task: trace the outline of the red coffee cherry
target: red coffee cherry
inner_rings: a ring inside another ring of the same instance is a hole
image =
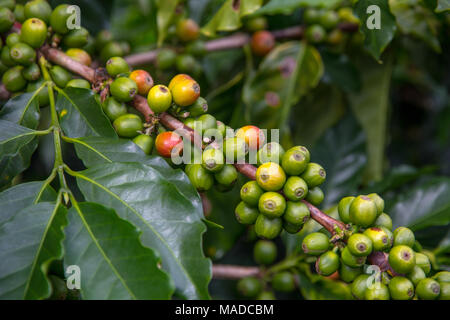
[[[158,154],[159,154],[164,157],[169,158],[171,157],[172,151],[175,147],[179,149],[180,153],[182,149],[182,138],[177,134],[173,132],[169,131],[166,132],[161,133],[157,136],[155,144]]]
[[[268,31],[264,30],[263,31],[259,31],[253,34],[251,41],[251,47],[254,54],[258,56],[264,56],[267,54],[274,48],[275,44],[275,40],[274,36]]]

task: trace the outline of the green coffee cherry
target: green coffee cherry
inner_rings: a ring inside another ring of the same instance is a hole
[[[367,197],[371,198],[375,203],[377,208],[377,216],[381,215],[383,213],[385,205],[384,201],[379,195],[375,193],[372,193],[367,195]]]
[[[309,164],[310,160],[310,154],[309,150],[306,147],[302,146],[297,146],[293,147],[289,150],[296,150],[302,152],[305,157],[307,163],[308,162]]]
[[[288,178],[283,188],[283,192],[286,197],[290,200],[294,201],[298,201],[302,199],[307,195],[308,191],[308,186],[304,180],[303,179],[296,176],[293,176]]]
[[[372,227],[365,230],[364,233],[372,242],[373,247],[373,251],[383,251],[389,248],[390,246],[390,242],[388,236],[384,230],[380,228],[376,227]]]
[[[13,12],[9,9],[5,7],[1,7],[0,10],[0,33],[6,32],[6,31],[10,30],[13,25],[15,21],[15,17]]]
[[[36,63],[33,63],[27,67],[23,69],[22,74],[24,78],[28,81],[37,81],[41,76],[40,68],[39,67]]]
[[[182,73],[191,73],[194,69],[197,62],[193,56],[189,54],[181,54],[176,57],[175,62],[177,70]]]
[[[389,247],[392,247],[394,242],[394,237],[392,231],[384,227],[380,227],[386,234],[388,238]]]
[[[63,68],[57,65],[54,65],[56,66],[51,67],[49,71],[51,77],[54,83],[60,88],[65,88],[70,80],[72,79],[72,76],[70,72]]]
[[[345,223],[351,223],[349,209],[351,204],[355,198],[356,197],[346,197],[341,199],[338,205],[338,212],[341,220]]]
[[[307,201],[311,203],[312,205],[317,206],[318,206],[323,202],[324,198],[324,194],[322,190],[318,187],[310,188],[305,199]]]
[[[224,165],[224,159],[223,152],[220,150],[212,148],[208,148],[210,149],[205,150],[202,155],[202,164],[205,169],[211,172],[216,172],[221,171]]]
[[[294,277],[291,273],[287,271],[283,271],[278,273],[273,276],[272,281],[271,283],[274,290],[282,292],[291,292],[296,289],[295,288],[295,281]]]
[[[130,68],[128,64],[123,58],[119,57],[111,57],[106,63],[106,67],[108,74],[112,76],[113,77],[115,77],[120,74],[129,72]]]
[[[317,273],[324,276],[328,276],[332,274],[338,270],[340,263],[338,254],[332,251],[328,251],[319,256],[319,257],[316,262],[315,266]]]
[[[433,300],[439,297],[440,291],[440,286],[438,282],[430,278],[426,278],[424,279],[419,281],[416,288],[416,293],[419,298],[419,299],[426,300]]]
[[[425,273],[425,274],[429,274],[431,270],[431,264],[429,258],[425,254],[419,253],[415,253],[415,259],[416,265],[422,269]]]
[[[326,177],[326,173],[323,167],[316,163],[308,163],[305,170],[301,175],[301,178],[308,184],[309,188],[313,188],[318,186],[320,185],[325,181]]]
[[[270,240],[275,238],[281,233],[282,229],[282,221],[280,218],[276,218],[272,219],[268,218],[263,214],[259,214],[256,220],[255,225],[255,231],[258,236],[265,239],[269,239]]]
[[[112,41],[113,41],[113,37],[112,33],[108,30],[101,30],[97,35],[95,39],[95,45],[97,50],[99,51]]]
[[[286,209],[286,202],[283,196],[276,192],[266,192],[259,198],[258,207],[260,212],[265,215],[269,218],[274,218],[281,217],[284,213]]]
[[[30,1],[25,4],[24,9],[25,18],[29,19],[33,18],[37,18],[40,19],[46,23],[49,23],[52,10],[51,6],[49,5],[47,1],[43,0],[32,0],[34,1]]]
[[[101,60],[106,62],[106,61],[112,57],[120,57],[124,56],[124,51],[120,43],[114,41],[110,41],[112,42],[107,43],[101,50],[100,54]]]
[[[417,285],[419,281],[426,278],[426,275],[424,271],[420,267],[416,265],[410,273],[408,273],[407,277],[409,278],[414,285],[415,286]]]
[[[413,232],[409,229],[405,227],[398,227],[400,228],[395,229],[393,234],[394,238],[394,246],[397,245],[407,245],[405,246],[413,247],[413,246],[415,242],[415,237]]]
[[[176,56],[176,52],[174,50],[170,49],[161,49],[157,54],[156,59],[156,63],[159,69],[164,70],[166,70],[172,67],[175,63]]]
[[[217,121],[217,129],[220,133],[222,137],[225,137],[226,133],[226,125],[222,122],[221,121]],[[197,98],[197,101],[200,100],[201,97],[200,96],[198,100]]]
[[[242,200],[251,206],[257,206],[258,204],[259,199],[263,194],[264,192],[262,188],[258,185],[256,181],[250,181],[246,183],[245,183],[241,189],[240,192],[240,196]]]
[[[339,21],[339,17],[337,13],[334,11],[330,10],[320,15],[319,21],[320,25],[326,29],[333,29],[337,25]]]
[[[392,220],[389,215],[385,214],[387,213],[383,213],[378,216],[374,223],[374,226],[380,227],[384,227],[390,230],[392,230]]]
[[[215,179],[220,185],[228,187],[233,187],[236,182],[238,178],[238,174],[237,171],[234,166],[229,164],[225,164],[222,169],[214,174]]]
[[[259,211],[255,208],[250,206],[244,202],[240,202],[236,208],[235,211],[235,216],[239,223],[246,225],[250,225],[255,223],[259,215]]]
[[[349,266],[344,263],[343,264],[341,259],[341,261],[339,271],[339,276],[341,280],[347,283],[351,282],[363,272],[362,267],[353,268]]]
[[[10,33],[6,38],[6,45],[11,48],[15,44],[20,42],[20,35],[17,33]]]
[[[390,282],[389,283],[389,290],[391,298],[395,300],[409,300],[413,298],[414,294],[414,286],[412,282],[406,278],[401,276],[397,276],[393,278],[392,278]]]
[[[390,299],[390,295],[388,287],[385,284],[381,283],[377,283],[366,289],[365,295],[365,299],[368,300],[388,300]]]
[[[365,298],[365,293],[367,289],[368,280],[370,276],[366,274],[362,274],[358,276],[357,276],[350,286],[351,288],[351,292],[354,297],[359,300],[364,300]]]
[[[82,79],[72,79],[66,84],[66,88],[72,87],[75,88],[87,89],[91,89],[91,85],[88,80]]]
[[[2,76],[9,68],[1,62],[1,59],[0,61],[0,76]]]
[[[128,78],[122,77],[114,80],[112,84],[110,86],[110,91],[113,96],[118,100],[124,102],[128,102],[132,100],[137,93],[138,88],[135,82]]]
[[[269,291],[264,291],[260,293],[256,299],[259,300],[276,300],[276,298],[273,292]]]
[[[450,300],[450,283],[444,282],[440,283],[439,282],[440,287],[440,291],[439,300]]]
[[[432,278],[441,283],[444,282],[449,282],[450,284],[450,272],[448,271],[441,271],[437,273]]]
[[[236,137],[232,138],[226,138],[224,141],[223,147],[227,162],[232,161],[234,161],[243,160],[248,152],[248,147],[244,140]]]
[[[260,293],[262,289],[262,285],[260,281],[257,278],[253,277],[247,277],[239,280],[237,285],[237,289],[240,295],[247,298],[252,298],[256,297]]]
[[[265,144],[257,153],[257,159],[258,165],[260,165],[269,162],[273,162],[279,164],[285,152],[282,146],[278,143],[274,142],[272,142]]]
[[[313,8],[309,8],[305,10],[303,14],[303,21],[307,24],[311,25],[319,22],[321,16],[321,12],[318,10]]]
[[[69,32],[69,30],[67,26],[67,21],[69,17],[73,14],[69,11],[69,5],[65,4],[60,4],[62,5],[57,6],[52,12],[50,16],[50,24],[54,31],[57,33],[64,35]]]
[[[0,0],[0,7],[5,7],[11,10],[13,10],[16,4],[16,1],[14,0]]]
[[[199,97],[193,105],[187,107],[186,110],[187,111],[188,111],[191,117],[195,117],[200,116],[204,114],[208,111],[208,104],[206,100],[204,98],[200,97]],[[217,124],[216,122],[216,126],[217,128]],[[224,134],[221,135],[224,136]]]
[[[326,37],[326,30],[321,26],[316,24],[308,27],[307,28],[305,33],[306,39],[312,43],[316,43],[314,44],[320,43],[324,41]]]
[[[89,31],[86,29],[82,27],[78,28],[80,29],[74,29],[70,31],[65,35],[64,36],[62,41],[65,46],[69,48],[81,48],[87,44],[88,43]]]
[[[23,23],[26,19],[25,15],[25,11],[24,6],[20,4],[16,4],[16,5],[13,12],[15,16],[16,21]]]
[[[13,61],[18,64],[26,66],[28,66],[35,62],[36,58],[36,53],[32,47],[24,43],[19,42],[13,45],[10,50],[10,55]]]
[[[305,154],[296,148],[292,148],[287,151],[282,157],[281,164],[286,173],[286,174],[294,176],[300,175],[303,171],[304,172],[308,164]]]
[[[204,134],[209,130],[218,128],[217,127],[217,121],[215,117],[209,114],[204,114],[200,116],[197,119],[201,125],[201,130],[202,134]]]
[[[156,85],[151,88],[148,94],[147,100],[150,107],[155,113],[159,113],[164,112],[169,109],[172,103],[172,95],[170,91],[166,86],[162,85]]]
[[[21,66],[15,66],[17,67],[13,67],[8,70],[3,74],[2,81],[8,91],[13,92],[17,92],[25,88],[27,82],[23,76],[22,73],[23,67]]]
[[[12,59],[10,55],[10,49],[8,46],[4,46],[1,51],[1,61],[5,66],[10,67],[15,66],[16,64]]]
[[[212,175],[200,165],[198,164],[194,164],[191,169],[190,169],[188,174],[187,174],[192,184],[198,191],[202,192],[207,191],[212,188],[212,187],[214,183],[214,179]]]
[[[350,252],[348,247],[346,247],[342,250],[341,254],[342,262],[347,265],[354,268],[361,266],[365,263],[366,257],[362,256],[355,256]]]
[[[154,144],[154,140],[153,137],[150,136],[145,134],[141,134],[137,136],[136,136],[132,141],[141,148],[144,153],[148,155],[152,152]]]
[[[253,251],[253,257],[256,263],[260,264],[261,265],[270,265],[274,263],[276,259],[277,255],[277,248],[274,242],[265,240],[258,240],[255,245]]]
[[[363,234],[359,233],[354,233],[356,234],[351,235],[348,240],[347,246],[351,254],[355,256],[368,256],[372,251],[372,242],[370,238]]]
[[[294,225],[299,226],[303,225],[305,223],[309,220],[310,216],[310,212],[307,206],[302,202],[296,202],[288,201],[286,207],[285,214],[283,215],[283,219],[287,222]]]
[[[49,100],[48,88],[44,87],[39,93],[37,97],[38,97],[39,107],[44,107],[48,105],[50,101]],[[33,92],[40,88],[45,82],[42,78],[36,82],[32,82],[28,83],[28,85],[26,89],[27,92]]]
[[[303,251],[308,254],[311,255],[317,256],[327,251],[328,251],[330,245],[329,240],[329,239],[325,234],[317,232],[315,232],[308,235],[303,239],[302,246]]]
[[[113,125],[115,129],[119,136],[126,138],[133,138],[137,136],[139,132],[143,130],[143,126],[142,119],[138,116],[134,114],[126,114],[120,116],[114,120]]]
[[[21,29],[21,33],[20,38],[22,42],[26,43],[35,49],[40,47],[44,44],[47,37],[47,26],[44,21],[37,18],[30,18],[24,22]]]
[[[205,42],[201,40],[197,40],[190,42],[186,47],[186,52],[191,55],[200,57],[206,54],[207,50],[206,49]]]
[[[354,199],[349,208],[349,215],[351,222],[357,225],[364,227],[368,227],[374,223],[377,217],[377,208],[375,202],[367,196],[359,196]]]
[[[283,227],[286,232],[290,234],[296,234],[301,231],[304,225],[305,224],[294,224],[290,223],[285,220],[283,222]]]
[[[244,23],[246,29],[252,32],[254,32],[267,29],[268,23],[266,18],[262,16],[260,16],[258,17],[250,18],[245,20]]]
[[[108,99],[102,105],[104,113],[105,113],[112,122],[121,116],[127,114],[127,108],[125,104],[118,101],[114,98],[112,97],[108,97]]]
[[[416,264],[415,259],[415,253],[410,247],[402,245],[398,245],[393,247],[390,251],[388,260],[390,265],[394,271],[400,274],[406,274],[412,271]]]

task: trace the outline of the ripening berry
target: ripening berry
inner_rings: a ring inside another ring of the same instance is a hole
[[[143,70],[134,70],[129,76],[129,78],[136,82],[136,83],[138,87],[138,93],[141,95],[147,95],[154,84],[153,79],[149,73],[147,71]]]
[[[150,89],[149,93],[147,98],[149,106],[152,111],[156,113],[160,113],[166,111],[171,106],[172,102],[172,95],[170,91],[166,86],[162,85],[156,85]]]
[[[264,30],[260,31],[258,31],[253,34],[251,41],[251,47],[254,54],[258,56],[264,56],[266,55],[274,48],[275,44],[275,39],[273,35],[268,31]]]
[[[192,41],[197,39],[199,35],[199,27],[197,23],[193,20],[191,19],[181,19],[183,20],[179,20],[176,26],[176,34],[178,38],[184,42]]]
[[[181,152],[183,144],[182,143],[182,138],[177,134],[173,132],[169,131],[167,131],[159,134],[156,139],[156,149],[158,153],[162,156],[166,158],[170,158],[172,153],[172,150],[176,147],[177,147],[176,152],[177,150],[177,153]]]
[[[174,102],[181,107],[185,107],[191,105],[199,98],[200,94],[200,86],[195,80],[191,79],[187,79],[180,81],[178,81],[170,88]]]
[[[263,131],[261,130],[257,127],[252,125],[248,125],[241,128],[237,131],[236,136],[237,137],[245,140],[249,148],[249,150],[257,150],[263,145],[265,141],[265,137]]]
[[[77,48],[71,48],[66,51],[66,54],[74,60],[79,62],[84,65],[89,66],[91,65],[92,61],[92,60],[89,54],[85,51],[81,49]]]

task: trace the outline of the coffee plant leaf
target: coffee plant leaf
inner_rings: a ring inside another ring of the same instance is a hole
[[[157,42],[161,46],[167,34],[167,30],[171,23],[177,6],[180,0],[156,0],[156,5],[158,9],[156,18],[158,30],[158,38]]]
[[[0,119],[16,123],[25,127],[33,129],[36,129],[39,123],[40,114],[39,111],[39,105],[37,95],[40,91],[39,89],[34,92],[26,93],[22,94],[11,99],[6,103],[0,111]]]
[[[312,7],[331,8],[342,2],[342,0],[271,0],[257,11],[256,10],[255,15],[262,15],[266,14],[270,15],[281,14],[287,15],[292,13],[299,8],[304,7]]]
[[[441,12],[447,11],[450,10],[450,0],[437,0],[437,6],[435,11],[440,13]]]
[[[332,84],[338,86],[343,90],[347,92],[359,92],[361,88],[361,78],[359,72],[347,55],[343,54],[339,55],[330,51],[321,51],[321,55],[324,63],[325,72],[322,81],[328,84]]]

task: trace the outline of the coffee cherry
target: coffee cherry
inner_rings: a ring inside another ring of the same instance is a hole
[[[260,293],[256,299],[257,300],[276,300],[276,298],[273,292],[269,291],[264,291]]]
[[[215,117],[209,114],[203,114],[197,118],[197,120],[200,125],[200,131],[204,136],[206,133],[210,133],[211,135],[211,130],[217,128],[217,121]]]
[[[429,274],[431,270],[431,264],[429,259],[425,254],[419,253],[415,253],[415,259],[416,265],[422,269],[425,273],[425,274]]]
[[[340,219],[345,223],[351,223],[349,209],[351,204],[355,198],[356,197],[346,197],[341,199],[338,205],[338,211]]]
[[[300,226],[307,222],[309,220],[310,216],[310,212],[308,208],[304,203],[300,202],[296,202],[288,201],[286,205],[286,208],[285,213],[283,216],[284,221],[296,226]]]
[[[177,82],[172,88],[169,87],[172,93],[173,99],[176,104],[181,107],[185,107],[191,105],[199,98],[200,94],[200,87],[196,81],[191,79],[187,79],[182,81]]]
[[[450,284],[450,272],[448,271],[441,271],[437,273],[433,276],[433,279],[441,283],[444,282],[449,282]]]
[[[69,5],[65,4],[60,4],[62,5],[57,6],[52,12],[50,16],[50,24],[53,29],[55,32],[63,35],[69,32],[69,30],[67,24],[67,20],[71,15],[72,14],[69,10]]]
[[[254,277],[247,277],[239,280],[237,285],[237,289],[240,295],[246,298],[253,298],[257,296],[261,291],[262,289],[262,285],[260,281],[256,278]]]
[[[372,251],[372,242],[369,237],[363,234],[359,233],[354,233],[356,234],[351,235],[348,240],[347,246],[351,254],[355,256],[368,256]]]
[[[322,190],[318,187],[310,188],[305,198],[305,200],[311,203],[312,205],[317,206],[318,206],[323,202],[324,198],[324,194]]]
[[[13,25],[15,21],[15,17],[13,12],[9,9],[5,7],[1,7],[0,10],[0,33],[6,32],[6,31],[10,30]]]
[[[416,288],[416,293],[419,298],[423,300],[432,300],[437,299],[440,293],[440,286],[438,282],[430,278],[426,278],[424,279],[419,281]]]
[[[338,270],[340,262],[339,261],[339,255],[332,251],[328,251],[319,256],[319,257],[316,262],[315,267],[317,273],[323,276],[328,276],[332,274]]]
[[[240,196],[242,200],[243,201],[251,206],[257,206],[258,204],[259,199],[262,195],[264,192],[262,188],[260,187],[256,181],[250,181],[246,183],[245,183],[241,189],[240,192]]]
[[[72,79],[72,75],[65,69],[57,65],[56,65],[52,67],[51,67],[49,71],[50,74],[52,79],[58,87],[63,88],[65,88],[68,82]]]
[[[181,137],[177,134],[174,132],[166,131],[168,132],[163,132],[161,133],[157,136],[155,144],[156,144],[156,149],[160,155],[166,158],[170,158],[172,153],[172,150],[176,147],[178,148],[175,150],[177,153],[181,152],[183,142]]]
[[[172,95],[170,91],[166,86],[162,85],[157,85],[153,87],[152,87],[149,92],[147,98],[149,106],[155,113],[159,113],[164,112],[171,106],[172,102]]]
[[[113,125],[115,129],[119,136],[127,138],[133,138],[137,136],[139,132],[143,130],[143,125],[142,121],[140,117],[134,114],[126,114],[120,116],[114,120]],[[158,144],[158,139],[157,142]]]
[[[72,87],[75,88],[87,89],[91,89],[91,85],[87,80],[81,79],[72,79],[67,83],[66,88]]]
[[[74,60],[77,61],[82,64],[88,66],[90,66],[92,62],[92,60],[89,54],[85,51],[81,49],[77,48],[72,48],[68,50],[67,49],[66,54]]]
[[[345,36],[343,32],[339,29],[335,29],[330,32],[329,33],[326,38],[326,42],[331,45],[336,46],[343,43],[345,39]]]
[[[286,181],[286,176],[282,168],[277,163],[269,162],[259,166],[256,172],[256,180],[259,186],[263,189],[267,191],[279,191],[284,185]]]
[[[16,21],[22,23],[26,20],[25,14],[25,10],[23,5],[21,4],[16,4],[16,5],[13,11],[15,18]]]
[[[62,41],[65,46],[69,48],[80,48],[85,46],[88,42],[89,33],[87,29],[80,27],[79,29],[75,29],[70,31],[64,36]]]
[[[358,276],[357,276],[350,286],[351,288],[351,292],[354,297],[359,300],[364,300],[365,298],[365,293],[367,289],[367,286],[368,280],[370,276],[366,274],[362,274]]]
[[[220,150],[212,148],[208,148],[210,149],[205,150],[202,155],[202,164],[205,169],[211,172],[217,172],[221,170],[224,166],[224,159],[223,152]]]
[[[4,46],[1,51],[1,61],[5,66],[10,67],[11,67],[16,65],[14,61],[12,59],[10,55],[10,49],[8,46]]]
[[[410,300],[414,295],[414,286],[412,282],[406,278],[401,276],[397,276],[393,278],[392,278],[388,285],[391,298],[395,300]]]
[[[377,216],[381,215],[383,213],[385,205],[384,201],[379,195],[375,193],[372,193],[367,195],[367,197],[371,198],[374,201],[377,208]]]
[[[36,59],[36,53],[32,47],[27,44],[19,42],[13,45],[10,50],[10,55],[13,61],[18,64],[22,65],[27,66],[31,65]]]
[[[291,273],[287,271],[283,271],[278,273],[273,276],[271,283],[274,290],[282,292],[291,292],[295,290],[295,281],[294,277]]]
[[[289,177],[284,185],[283,190],[284,195],[290,200],[294,201],[298,201],[302,199],[307,195],[308,191],[308,187],[305,181],[299,177],[293,176]]]
[[[120,77],[113,81],[113,82],[110,86],[110,91],[111,93],[118,101],[127,102],[131,101],[137,93],[137,87],[136,83],[132,80],[128,78],[122,77]]]
[[[123,58],[119,57],[111,57],[106,63],[106,67],[107,71],[110,76],[115,77],[120,74],[129,72],[130,68],[128,64]]]
[[[27,67],[23,69],[22,74],[24,78],[28,81],[37,81],[41,76],[40,68],[39,67],[36,63],[33,63]]]
[[[405,246],[413,247],[413,246],[415,242],[415,237],[413,232],[409,229],[405,227],[398,227],[400,228],[395,229],[393,234],[394,236],[394,246],[399,245],[407,245]]]
[[[239,223],[246,225],[250,225],[255,223],[259,215],[259,213],[257,209],[253,207],[250,206],[244,202],[240,202],[236,208],[235,211],[235,216]]]
[[[51,6],[49,5],[47,1],[43,0],[32,0],[34,1],[29,1],[25,4],[24,9],[24,14],[26,19],[36,18],[40,19],[46,23],[49,23],[52,10]]]
[[[372,227],[365,230],[364,233],[372,242],[373,247],[373,251],[381,251],[385,250],[390,247],[390,242],[388,236],[384,230],[380,228],[376,227]]]
[[[311,25],[319,22],[321,16],[321,12],[318,10],[313,8],[309,8],[305,10],[303,14],[303,21],[307,24]]]
[[[354,199],[349,208],[349,214],[351,222],[355,224],[360,226],[367,227],[373,224],[377,217],[377,208],[375,202],[367,196],[359,196]]]
[[[21,31],[20,40],[34,48],[39,48],[44,44],[47,37],[47,26],[44,21],[37,18],[32,18],[25,21],[22,26]]]
[[[194,164],[191,169],[186,173],[189,179],[194,188],[201,192],[207,191],[211,189],[214,183],[214,179],[212,175],[200,165]],[[158,139],[157,137],[156,145],[158,152],[162,155],[160,151],[161,147],[158,143]],[[169,156],[165,156],[168,158],[170,157],[170,153]],[[158,137],[162,134],[162,132]]]
[[[175,62],[176,67],[179,72],[188,73],[192,73],[195,69],[197,62],[193,56],[189,54],[181,54],[176,57]]]
[[[296,234],[301,231],[304,225],[305,224],[294,224],[290,223],[285,220],[283,220],[283,227],[286,232],[290,234]]]
[[[174,76],[171,80],[168,86],[171,91],[176,85],[177,85],[186,80],[191,80],[195,81],[193,78],[186,74],[179,74],[175,76]]]
[[[326,177],[326,173],[322,166],[316,163],[308,163],[305,170],[301,175],[301,179],[302,177],[311,189],[320,185],[325,181]]]
[[[178,21],[176,28],[176,34],[179,39],[184,42],[192,41],[197,39],[199,35],[199,27],[195,21],[191,19],[183,19]]]
[[[282,220],[279,218],[275,218],[271,219],[262,214],[259,214],[256,220],[255,225],[255,231],[257,235],[261,238],[270,240],[275,238],[281,233],[282,229]]]
[[[410,247],[402,245],[398,245],[393,247],[390,251],[388,260],[390,265],[394,271],[400,274],[406,274],[412,271],[416,263],[415,260],[415,253]]]
[[[306,39],[312,43],[320,43],[324,41],[326,37],[326,31],[321,25],[315,24],[308,27],[307,28],[305,33]]]
[[[262,30],[267,29],[268,25],[267,19],[265,17],[261,16],[258,17],[250,18],[249,18],[244,21],[245,28],[248,30],[252,32],[254,32]]]
[[[223,149],[226,159],[227,163],[231,161],[235,162],[236,161],[243,160],[248,152],[248,147],[243,139],[242,139],[236,137],[232,138],[227,138],[224,140]]]
[[[355,280],[355,278],[359,276],[362,272],[362,267],[353,268],[347,265],[341,261],[339,271],[339,278],[343,281],[347,283],[349,283]]]
[[[147,95],[154,84],[153,79],[149,73],[147,71],[143,70],[135,70],[130,74],[129,78],[135,81],[138,87],[138,93],[142,95]],[[166,86],[167,90],[169,89]]]
[[[350,252],[348,247],[346,247],[342,250],[341,254],[342,262],[347,265],[354,268],[357,267],[361,266],[365,263],[366,257],[364,256],[355,256]]]
[[[440,294],[438,299],[441,300],[450,300],[450,283],[444,282],[440,283],[439,282],[440,288]]]
[[[101,50],[100,55],[101,60],[105,62],[112,57],[120,57],[124,56],[124,51],[122,46],[119,42],[111,41],[106,44]]]
[[[175,51],[171,49],[167,49],[163,48],[164,49],[159,50],[156,57],[156,64],[160,70],[166,70],[172,67],[175,63],[176,58],[177,56]]]
[[[308,162],[309,164],[310,160],[310,153],[308,149],[306,147],[302,146],[297,146],[293,147],[289,150],[295,150],[303,153],[304,156],[307,163]]]
[[[205,55],[207,52],[206,46],[204,41],[200,40],[196,40],[191,42],[185,48],[186,53],[191,54],[191,55],[200,57]]]
[[[275,46],[275,39],[273,35],[268,31],[264,30],[260,31],[258,31],[253,34],[252,37],[250,45],[252,50],[255,55],[260,56],[264,56],[268,54]]]
[[[145,134],[141,134],[137,136],[132,140],[132,141],[141,148],[144,153],[148,155],[152,152],[154,144],[154,139],[150,136]]]
[[[263,240],[258,240],[255,245],[253,251],[253,257],[256,263],[257,263],[261,265],[270,265],[274,263],[276,259],[277,255],[277,248],[275,244],[271,241]]]
[[[127,114],[127,108],[125,104],[118,101],[114,98],[113,97],[109,97],[102,105],[104,113],[105,113],[112,122],[121,116]]]
[[[390,295],[388,287],[385,284],[381,283],[376,283],[366,289],[365,295],[365,299],[368,300],[388,300],[390,299]]]
[[[21,66],[15,66],[17,67],[13,67],[8,70],[3,74],[2,81],[8,91],[13,92],[17,92],[25,88],[27,82],[23,76],[22,73],[23,67]]]
[[[95,45],[97,50],[99,51],[103,48],[109,43],[113,41],[113,37],[112,33],[108,30],[101,30],[97,35],[95,39]]]
[[[286,208],[286,202],[283,196],[278,193],[274,192],[265,192],[259,199],[258,205],[259,211],[265,215],[269,218],[273,218],[280,217],[283,215]]]
[[[49,98],[48,89],[49,88],[45,87],[38,93],[37,97],[39,104],[40,107],[45,107],[50,103]],[[26,90],[28,92],[34,92],[41,87],[44,83],[44,79],[40,79],[40,80],[33,82],[28,83]]]
[[[407,277],[409,278],[414,285],[415,286],[417,285],[419,281],[426,278],[426,274],[425,273],[420,267],[416,265],[410,273],[408,273]]]
[[[330,11],[327,11],[321,14],[319,20],[320,25],[326,29],[332,29],[337,26],[338,22],[339,22],[339,18],[338,14],[334,11]]]
[[[15,44],[20,42],[20,35],[17,33],[10,33],[6,38],[6,45],[11,48]]]
[[[303,239],[302,246],[303,251],[308,254],[311,255],[317,256],[327,251],[328,251],[330,245],[329,240],[329,239],[325,234],[317,232],[315,232],[308,235]]]
[[[206,100],[202,97],[199,97],[194,103],[186,108],[186,111],[188,111],[190,116],[192,117],[196,117],[205,114],[208,110],[208,104]],[[222,136],[225,134],[221,132]],[[216,125],[217,127],[217,122]]]
[[[294,148],[290,148],[282,157],[281,164],[286,173],[286,174],[290,175],[295,176],[299,175],[304,172],[308,164],[305,154],[299,150]]]
[[[388,238],[389,247],[392,247],[394,242],[394,237],[392,231],[384,227],[380,227],[380,229],[382,229],[386,234]]]
[[[263,145],[265,141],[265,137],[263,132],[259,128],[255,126],[249,125],[250,126],[245,126],[239,129],[236,133],[236,137],[243,139],[247,144],[249,148],[249,150],[257,150]]]
[[[3,7],[7,8],[11,10],[13,10],[16,4],[16,1],[14,0],[0,0],[0,6]]]
[[[375,219],[374,225],[380,227],[384,227],[390,230],[392,230],[392,220],[389,215],[385,214],[387,213],[383,213],[381,214],[380,214],[376,220]]]
[[[228,187],[226,188],[230,190],[232,186],[233,187],[236,182],[238,178],[238,173],[234,166],[230,164],[225,164],[222,169],[214,174],[215,180],[222,186]]]
[[[281,160],[285,153],[285,152],[282,146],[278,143],[274,142],[271,142],[266,144],[258,151],[257,155],[258,165],[260,165],[268,162],[281,163]]]
[[[340,20],[357,24],[359,23],[359,19],[354,15],[353,16],[353,12],[352,8],[348,7],[343,7],[338,10],[338,15],[340,19]]]

